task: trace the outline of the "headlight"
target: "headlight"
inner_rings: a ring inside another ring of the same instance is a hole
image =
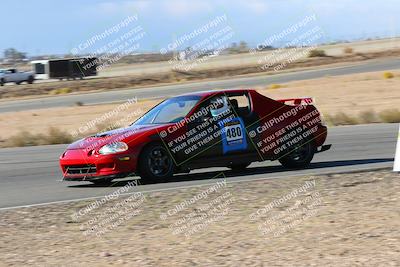
[[[122,142],[114,142],[116,143],[111,143],[104,146],[99,150],[99,153],[104,155],[107,154],[111,154],[120,152],[124,152],[124,151],[128,150],[128,146],[126,143]]]

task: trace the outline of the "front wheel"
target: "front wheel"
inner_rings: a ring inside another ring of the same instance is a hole
[[[289,154],[285,155],[279,159],[279,161],[284,167],[292,169],[299,169],[308,167],[313,158],[313,157],[315,153],[315,147],[313,143],[314,142],[308,142],[298,146],[290,151]]]
[[[0,81],[0,86],[4,86],[5,82],[4,78],[3,80],[2,78]]]
[[[145,182],[164,182],[169,178],[173,176],[174,168],[174,164],[172,159],[169,153],[166,148],[162,144],[158,143],[154,143],[145,147],[139,159],[139,174]]]

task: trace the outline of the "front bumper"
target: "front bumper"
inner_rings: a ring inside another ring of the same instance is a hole
[[[90,155],[84,150],[66,150],[60,158],[60,165],[63,175],[63,180],[72,181],[89,181],[101,179],[113,179],[126,177],[136,171],[137,155],[130,153],[121,153],[106,155]]]
[[[110,180],[127,177],[128,176],[132,174],[133,173],[121,173],[113,175],[97,176],[86,175],[84,176],[71,176],[71,175],[63,177],[63,181],[92,181],[108,179]]]

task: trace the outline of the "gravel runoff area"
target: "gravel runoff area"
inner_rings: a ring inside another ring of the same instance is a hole
[[[222,179],[215,179],[213,183],[199,187],[184,188],[160,192],[140,192],[134,181],[118,184],[113,194],[101,199],[0,211],[0,266],[199,266],[400,266],[400,187],[399,174],[384,170],[315,176],[293,177],[234,183]]]

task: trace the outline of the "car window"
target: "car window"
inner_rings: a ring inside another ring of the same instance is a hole
[[[210,98],[201,103],[195,112],[196,113],[197,112],[202,115],[199,117],[199,121],[201,121],[205,119],[210,119],[217,116],[222,113],[228,109],[229,109],[229,103],[227,97],[223,95],[218,95]]]
[[[185,118],[185,117],[194,107],[200,99],[200,96],[182,96],[165,100],[161,103],[152,109],[134,123],[134,125],[159,124],[177,122]]]
[[[245,93],[238,95],[236,94],[228,95],[229,102],[232,107],[239,117],[241,117],[249,115],[251,111],[251,106],[249,97],[247,93]]]

